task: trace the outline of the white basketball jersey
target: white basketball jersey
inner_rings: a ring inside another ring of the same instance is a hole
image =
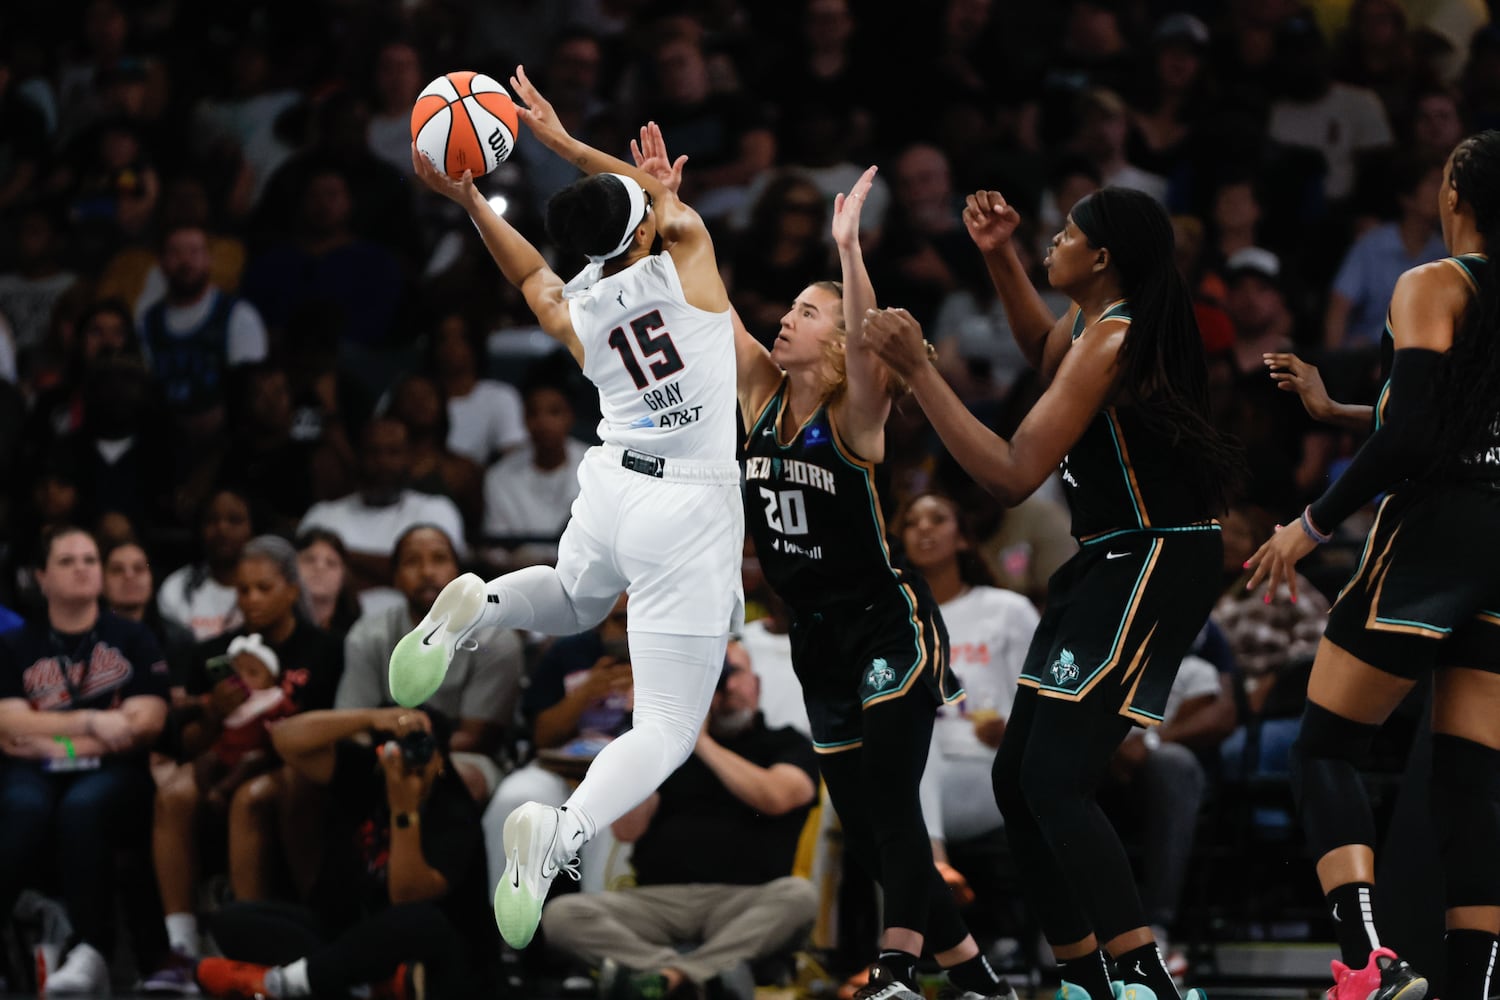
[[[668,253],[650,255],[618,273],[604,277],[569,298],[571,320],[584,352],[583,372],[600,392],[602,418],[597,431],[603,442],[665,458],[734,462],[736,453],[736,362],[731,314],[703,311],[686,302],[675,264]]]

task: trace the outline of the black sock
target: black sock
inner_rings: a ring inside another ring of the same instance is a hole
[[[1009,986],[1005,979],[997,975],[982,952],[968,959],[944,970],[951,984],[963,990],[987,996],[1001,995],[1009,992]]]
[[[891,973],[894,978],[909,986],[914,985],[915,981],[915,966],[918,960],[918,956],[903,951],[891,949],[881,949],[876,962]]]
[[[1153,942],[1134,949],[1115,958],[1115,965],[1124,983],[1144,985],[1153,991],[1158,1000],[1178,1000],[1179,994],[1164,964],[1157,945]]]
[[[1457,929],[1447,931],[1445,939],[1447,974],[1447,990],[1445,996],[1450,1000],[1487,1000],[1491,977],[1496,959],[1498,938],[1495,934],[1473,929]]]
[[[1071,959],[1057,959],[1058,972],[1061,980],[1085,990],[1092,1000],[1114,1000],[1107,963],[1103,951],[1095,952]]]
[[[1373,908],[1373,884],[1356,882],[1336,887],[1325,896],[1334,922],[1334,928],[1343,963],[1353,969],[1363,969],[1368,963],[1370,954],[1376,946],[1371,938],[1374,927]]]

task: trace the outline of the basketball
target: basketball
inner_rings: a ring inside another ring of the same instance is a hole
[[[421,92],[412,110],[411,133],[418,150],[452,178],[460,178],[467,169],[477,177],[493,169],[508,158],[515,146],[518,123],[516,108],[507,90],[491,77],[470,71],[448,73],[434,80]]]

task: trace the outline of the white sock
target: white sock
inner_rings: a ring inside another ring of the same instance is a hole
[[[303,958],[292,963],[269,970],[265,976],[266,988],[278,999],[311,996],[311,991],[307,969],[307,960]]]
[[[605,747],[588,769],[587,775],[564,806],[568,812],[582,812],[581,820],[594,824],[594,830],[614,822],[648,797],[692,752],[723,668],[727,638],[629,632],[634,694],[632,728]]]
[[[194,958],[200,956],[200,944],[197,917],[192,913],[180,912],[165,914],[165,925],[171,948],[178,953]]]
[[[564,805],[560,811],[560,835],[558,841],[561,851],[568,856],[555,859],[560,863],[566,863],[576,856],[583,846],[597,835],[597,825],[589,814],[581,807],[576,805],[570,806]]]
[[[490,580],[485,587],[487,599],[481,618],[484,625],[536,631],[551,635],[571,635],[591,628],[603,620],[614,606],[615,596],[578,603],[569,595],[554,567],[532,566]]]

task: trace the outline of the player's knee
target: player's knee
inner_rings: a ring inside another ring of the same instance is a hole
[[[1346,762],[1358,768],[1364,765],[1379,729],[1377,725],[1361,723],[1344,717],[1309,701],[1304,712],[1299,735],[1292,748],[1293,768],[1317,760],[1329,760]]]

